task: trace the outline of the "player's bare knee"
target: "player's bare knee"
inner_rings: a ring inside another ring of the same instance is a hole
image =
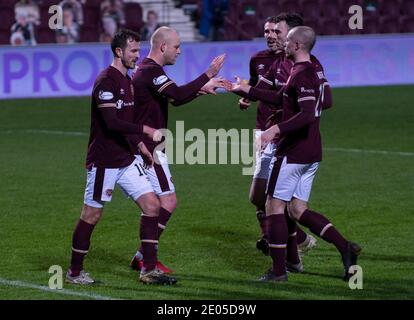
[[[153,193],[148,193],[146,194],[145,194],[140,197],[135,201],[145,215],[152,216],[158,216],[160,208],[160,202],[157,196]]]
[[[103,208],[96,208],[86,205],[84,205],[81,215],[81,219],[86,222],[93,225],[97,224],[102,216]]]
[[[160,201],[161,207],[162,207],[170,212],[172,212],[176,209],[177,205],[177,198],[175,193],[172,194],[160,196]]]
[[[294,202],[289,203],[289,213],[292,218],[296,220],[299,220],[304,211],[307,209],[307,206],[302,203],[297,202],[293,201]]]

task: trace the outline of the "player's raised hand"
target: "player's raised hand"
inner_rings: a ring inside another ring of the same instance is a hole
[[[141,142],[138,144],[138,148],[141,156],[144,162],[144,168],[147,169],[153,166],[154,162],[154,160],[151,154],[143,142]]]
[[[244,98],[240,98],[239,101],[239,106],[240,110],[244,110],[248,109],[248,108],[251,104],[249,100],[249,99]]]
[[[242,80],[240,77],[236,76],[235,75],[236,82],[232,83],[232,87],[231,91],[235,92],[240,91],[247,93],[248,93],[251,87],[252,86],[248,85],[248,81],[246,80]]]
[[[225,57],[227,55],[223,54],[214,58],[211,63],[206,73],[207,75],[210,79],[216,76],[222,67],[224,63]]]

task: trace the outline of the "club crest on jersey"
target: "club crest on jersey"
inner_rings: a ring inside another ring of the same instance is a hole
[[[120,94],[123,95],[125,94],[125,91],[122,87],[120,90]]]
[[[259,71],[260,70],[264,69],[265,65],[263,64],[259,64],[258,67]]]
[[[122,100],[118,100],[116,103],[116,107],[117,109],[121,109],[123,107],[124,103],[124,101]]]
[[[109,197],[111,197],[113,193],[113,190],[111,189],[107,189],[105,192],[105,194]]]
[[[109,100],[113,99],[114,96],[113,95],[111,92],[100,90],[98,95],[100,100]]]
[[[161,76],[154,78],[153,81],[154,85],[160,85],[164,83],[168,80],[168,77],[165,75],[161,75]]]

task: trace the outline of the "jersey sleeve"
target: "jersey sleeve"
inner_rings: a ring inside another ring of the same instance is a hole
[[[174,101],[174,105],[178,106],[188,102],[192,100],[197,97],[198,91],[210,80],[208,76],[204,73],[192,81],[184,85],[179,86],[165,74],[164,70],[160,67],[161,68],[154,68],[149,75],[150,75],[149,84],[152,90]]]
[[[289,119],[279,124],[280,134],[283,135],[290,132],[298,130],[308,125],[316,119],[317,113],[316,107],[317,105],[317,96],[319,92],[318,87],[315,83],[314,78],[309,72],[302,72],[294,81],[295,94],[293,98],[297,100],[296,101],[300,108],[299,112]]]
[[[96,102],[98,106],[100,105],[115,104],[117,100],[117,97],[115,96],[117,91],[115,87],[115,83],[111,79],[107,78],[105,78],[95,87],[93,95]]]

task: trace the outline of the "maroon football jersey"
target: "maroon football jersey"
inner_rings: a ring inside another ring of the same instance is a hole
[[[168,104],[170,102],[177,106],[189,102],[197,96],[198,92],[209,80],[207,75],[203,74],[194,80],[183,86],[177,86],[174,81],[168,77],[162,67],[153,60],[149,58],[145,58],[138,66],[133,78],[136,110],[135,115],[135,123],[141,123],[156,129],[162,129],[167,128],[168,116]],[[143,135],[142,139],[149,150],[152,152],[158,143],[155,142]]]
[[[110,65],[98,75],[93,87],[91,106],[91,120],[90,135],[86,163],[87,168],[92,166],[108,168],[119,168],[127,166],[135,159],[127,141],[125,134],[142,132],[142,127],[133,124],[134,116],[134,103],[132,82],[129,76],[124,76],[120,71]],[[121,124],[125,123],[119,121],[124,121],[132,127],[123,126],[130,130],[124,132],[113,130],[112,123],[108,122],[107,113],[111,107],[101,107],[108,104],[116,104],[116,117],[108,120],[114,122],[118,121]]]
[[[325,77],[323,71],[318,70],[316,64],[309,62],[295,63],[291,70],[291,74],[283,91],[283,118],[279,126],[281,133],[281,138],[276,153],[279,156],[287,156],[288,163],[299,163],[303,164],[308,163],[318,162],[322,160],[322,151],[321,138],[319,128],[320,118],[322,110],[322,101],[324,97],[324,92],[327,82]]]
[[[274,51],[268,50],[264,50],[258,52],[251,57],[249,65],[250,74],[249,85],[254,86],[258,85],[265,74],[278,56]],[[271,104],[259,101],[257,109],[256,122],[256,129],[265,130],[266,122],[268,118],[275,110],[275,106]]]

